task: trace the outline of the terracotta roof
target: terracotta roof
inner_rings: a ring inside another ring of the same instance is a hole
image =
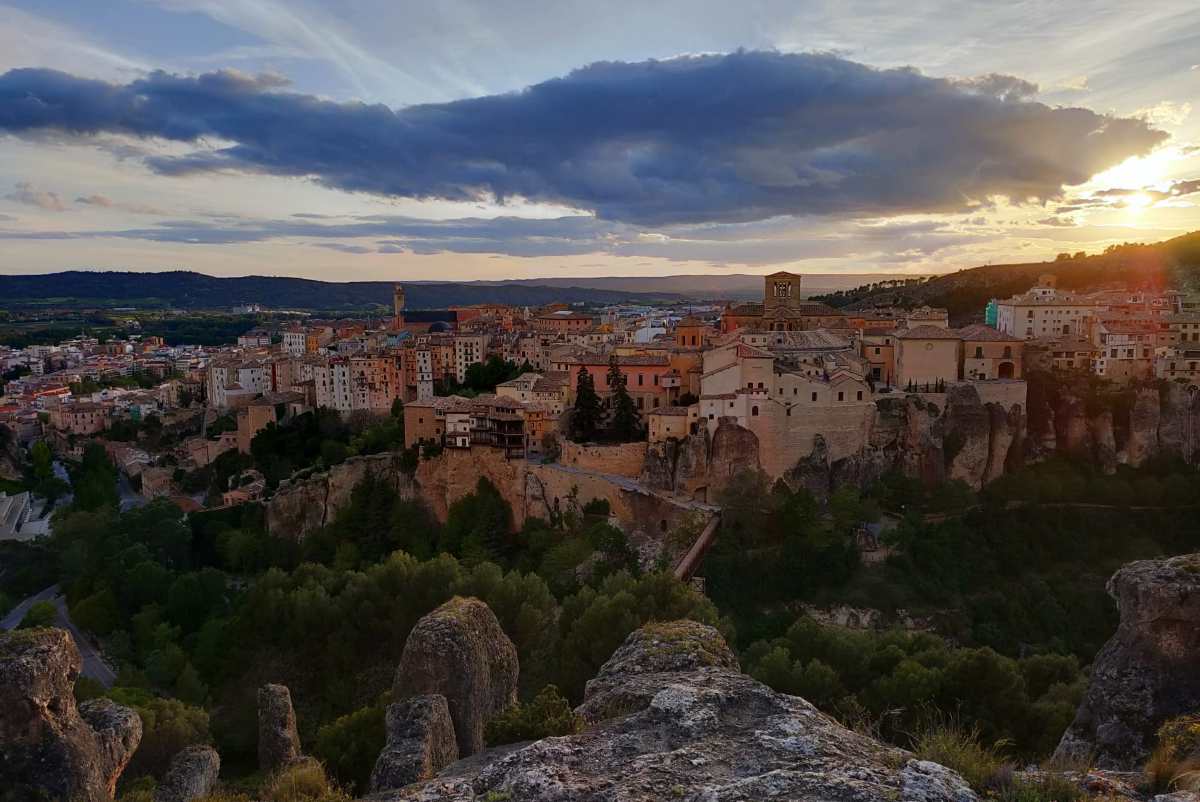
[[[900,331],[896,335],[898,339],[958,340],[962,339],[957,330],[928,325],[924,325]]]
[[[979,341],[1006,342],[1013,342],[1020,341],[1021,338],[1005,334],[992,327],[981,324],[972,324],[957,330],[962,340]]]

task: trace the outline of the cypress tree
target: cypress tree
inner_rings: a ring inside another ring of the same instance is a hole
[[[595,391],[592,377],[585,366],[581,366],[577,375],[576,396],[571,419],[572,437],[577,441],[584,441],[594,438],[600,419],[600,400]]]
[[[634,402],[627,389],[627,377],[620,371],[615,354],[610,359],[608,374],[608,381],[613,393],[612,398],[613,413],[612,418],[612,431],[619,440],[627,442],[640,438],[641,430],[640,416]]]

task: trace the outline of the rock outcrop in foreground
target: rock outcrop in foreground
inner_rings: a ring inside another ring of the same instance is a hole
[[[172,758],[169,768],[161,783],[154,789],[154,802],[192,802],[209,794],[215,788],[220,768],[220,758],[215,749],[206,745],[192,745],[183,749]]]
[[[519,665],[516,648],[503,631],[495,615],[485,603],[475,598],[455,597],[421,619],[409,634],[394,678],[393,699],[402,701],[414,696],[432,694],[444,696],[454,725],[459,755],[465,757],[480,751],[484,745],[484,726],[488,720],[517,702]]]
[[[459,753],[448,705],[444,695],[428,694],[391,704],[386,713],[386,745],[376,762],[370,778],[370,787],[372,791],[397,789],[418,781],[431,779],[443,768],[458,759]]]
[[[0,788],[13,799],[60,799],[75,802],[102,802],[112,799],[117,780],[142,738],[142,722],[135,712],[104,699],[77,708],[73,690],[81,668],[81,657],[70,635],[62,629],[36,629],[0,633]]]
[[[257,749],[260,769],[267,773],[284,768],[301,759],[302,755],[296,719],[289,689],[285,685],[267,684],[259,689],[257,696],[258,728],[258,740]]]
[[[927,802],[973,802],[977,798],[959,775],[940,765],[913,759],[911,755],[845,729],[802,699],[778,693],[739,672],[737,661],[715,629],[691,622],[650,625],[631,635],[588,686],[580,711],[593,725],[578,735],[548,738],[522,746],[498,749],[452,765],[435,779],[371,797],[379,801],[464,802],[481,799],[506,799],[526,802],[689,800],[708,802],[750,802],[754,800],[787,800]]]
[[[1108,582],[1108,592],[1117,602],[1121,618],[1117,632],[1095,657],[1089,688],[1076,717],[1059,744],[1056,756],[1071,759],[1093,757],[1098,766],[1127,769],[1140,765],[1152,750],[1157,730],[1168,719],[1200,710],[1200,553],[1167,559],[1132,562],[1121,569]]]

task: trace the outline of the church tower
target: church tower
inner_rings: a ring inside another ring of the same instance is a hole
[[[405,290],[401,284],[395,284],[393,291],[394,323],[394,328],[399,329],[403,327],[404,321],[404,312],[406,299],[405,296]]]

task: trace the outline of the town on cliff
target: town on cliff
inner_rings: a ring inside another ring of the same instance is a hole
[[[123,333],[0,347],[5,382],[0,417],[0,802],[338,802],[344,800],[878,799],[1035,801],[1200,799],[1200,472],[1200,303],[1172,288],[1105,285],[1065,290],[1050,270],[1019,292],[966,314],[932,306],[813,298],[797,273],[764,275],[760,301],[411,307],[397,283],[388,316],[328,320],[254,307],[234,311],[254,322],[223,343],[186,344],[127,325]]]

